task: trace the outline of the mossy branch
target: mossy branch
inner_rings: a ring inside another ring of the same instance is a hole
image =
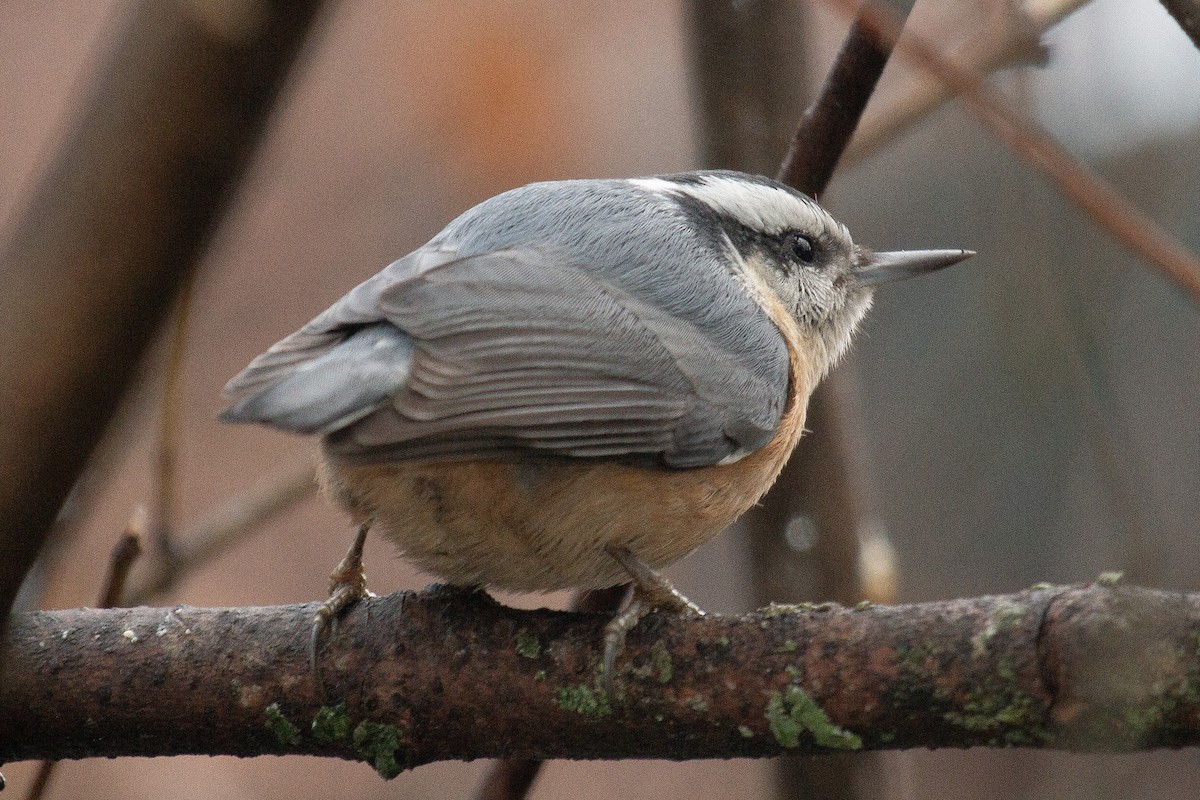
[[[1091,586],[1035,588],[1018,594],[902,606],[774,606],[752,615],[687,619],[653,614],[632,633],[608,692],[599,671],[603,615],[509,609],[481,596],[438,590],[373,599],[355,608],[320,653],[329,704],[317,702],[306,654],[313,604],[244,609],[154,608],[36,612],[15,617],[9,639],[10,668],[0,681],[0,760],[179,754],[306,754],[365,760],[385,775],[432,761],[504,756],[523,758],[710,758],[926,747],[1019,746],[1112,752],[1200,744],[1200,595],[1118,587],[1104,580]]]

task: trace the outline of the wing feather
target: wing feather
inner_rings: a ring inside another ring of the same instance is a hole
[[[519,450],[574,457],[650,457],[676,467],[712,464],[759,447],[769,439],[779,419],[786,390],[786,353],[780,346],[762,359],[785,359],[784,365],[759,363],[729,347],[730,330],[716,336],[700,321],[663,306],[654,299],[549,249],[513,248],[461,256],[448,247],[426,247],[395,263],[361,285],[313,321],[260,356],[226,387],[232,394],[264,393],[282,382],[302,380],[302,368],[355,345],[357,332],[385,322],[412,341],[411,359],[390,397],[356,417],[342,409],[347,425],[328,432],[327,449],[345,459],[368,462],[421,458],[461,458],[506,455]],[[289,427],[284,419],[259,418],[268,424]],[[772,325],[765,315],[751,324]]]

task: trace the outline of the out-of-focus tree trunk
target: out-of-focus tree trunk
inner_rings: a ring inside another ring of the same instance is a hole
[[[4,619],[50,527],[119,402],[142,355],[226,207],[266,121],[270,107],[322,4],[319,0],[230,4],[155,1],[130,5],[97,81],[60,153],[50,165],[0,255],[0,315],[6,330],[0,338],[0,403],[6,418],[0,436],[0,620]]]

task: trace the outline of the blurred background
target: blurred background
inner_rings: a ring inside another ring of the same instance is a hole
[[[1124,570],[1132,583],[1182,590],[1200,590],[1195,554],[1200,543],[1200,309],[1065,202],[1040,176],[1016,160],[960,105],[952,102],[836,178],[823,201],[860,241],[880,248],[967,247],[980,256],[952,270],[882,291],[842,375],[859,408],[871,527],[891,541],[899,602],[1016,591],[1034,582],[1088,582],[1103,570]],[[217,424],[221,387],[246,361],[480,199],[534,179],[645,174],[694,168],[702,163],[689,6],[665,0],[626,0],[605,4],[561,0],[396,2],[345,0],[333,8],[299,64],[253,167],[198,276],[186,353],[180,473],[181,519],[188,530],[247,487],[295,472],[310,459],[310,443],[270,431]],[[1048,31],[1046,66],[1001,72],[993,80],[1069,148],[1196,252],[1200,243],[1200,54],[1155,0],[1095,0]],[[0,5],[0,235],[5,236],[70,120],[130,4],[43,0]],[[1200,773],[1196,750],[1119,756],[979,751],[884,753],[862,780],[864,798],[1192,798]],[[428,765],[385,784],[365,765],[318,759],[175,759],[65,762],[46,795],[55,798],[469,797],[485,764]],[[113,544],[136,505],[150,502],[165,348],[158,347],[97,457],[79,529],[40,593],[43,608],[94,604]],[[316,600],[352,535],[345,516],[312,496],[182,583],[163,603],[258,605]],[[532,790],[535,798],[609,796],[676,798],[776,796],[772,763],[754,761],[551,763]],[[669,571],[679,588],[707,610],[738,611],[754,607],[745,546],[735,529]],[[801,105],[820,82],[847,23],[817,3],[800,3],[795,43]],[[910,24],[949,48],[991,24],[998,0],[921,1]],[[431,582],[373,540],[366,551],[370,586],[380,594]],[[909,71],[900,62],[889,67],[878,100],[904,91]],[[10,792],[23,793],[35,765],[7,765]],[[523,606],[564,605],[565,596],[503,598]],[[789,538],[801,564],[811,536]],[[755,0],[737,0],[735,11],[753,16]]]

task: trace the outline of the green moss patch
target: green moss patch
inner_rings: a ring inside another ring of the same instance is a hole
[[[673,663],[671,655],[666,646],[660,641],[656,641],[652,646],[650,650],[650,655],[652,664],[657,674],[657,678],[659,682],[665,684],[670,682],[673,676]]]
[[[301,737],[299,728],[284,716],[278,703],[273,703],[265,708],[266,726],[275,736],[280,743],[286,746],[294,746],[300,743]]]
[[[801,733],[808,732],[818,746],[842,750],[857,750],[862,748],[862,741],[860,737],[833,724],[826,713],[798,686],[792,684],[783,692],[776,692],[770,697],[765,715],[772,733],[781,745],[788,748],[799,747]]]
[[[530,659],[536,659],[541,655],[542,647],[538,637],[523,628],[516,633],[516,652],[523,657]]]
[[[314,717],[312,724],[312,730],[315,740],[322,744],[329,744],[335,741],[347,738],[350,734],[352,725],[344,702],[333,707],[322,706]]]
[[[602,689],[594,690],[585,684],[580,686],[558,688],[556,695],[556,701],[561,709],[587,716],[598,717],[612,715],[612,709],[607,693]]]
[[[404,769],[397,757],[403,743],[403,733],[397,726],[364,720],[353,730],[353,741],[357,754],[374,768],[379,775],[387,781],[395,777]]]

